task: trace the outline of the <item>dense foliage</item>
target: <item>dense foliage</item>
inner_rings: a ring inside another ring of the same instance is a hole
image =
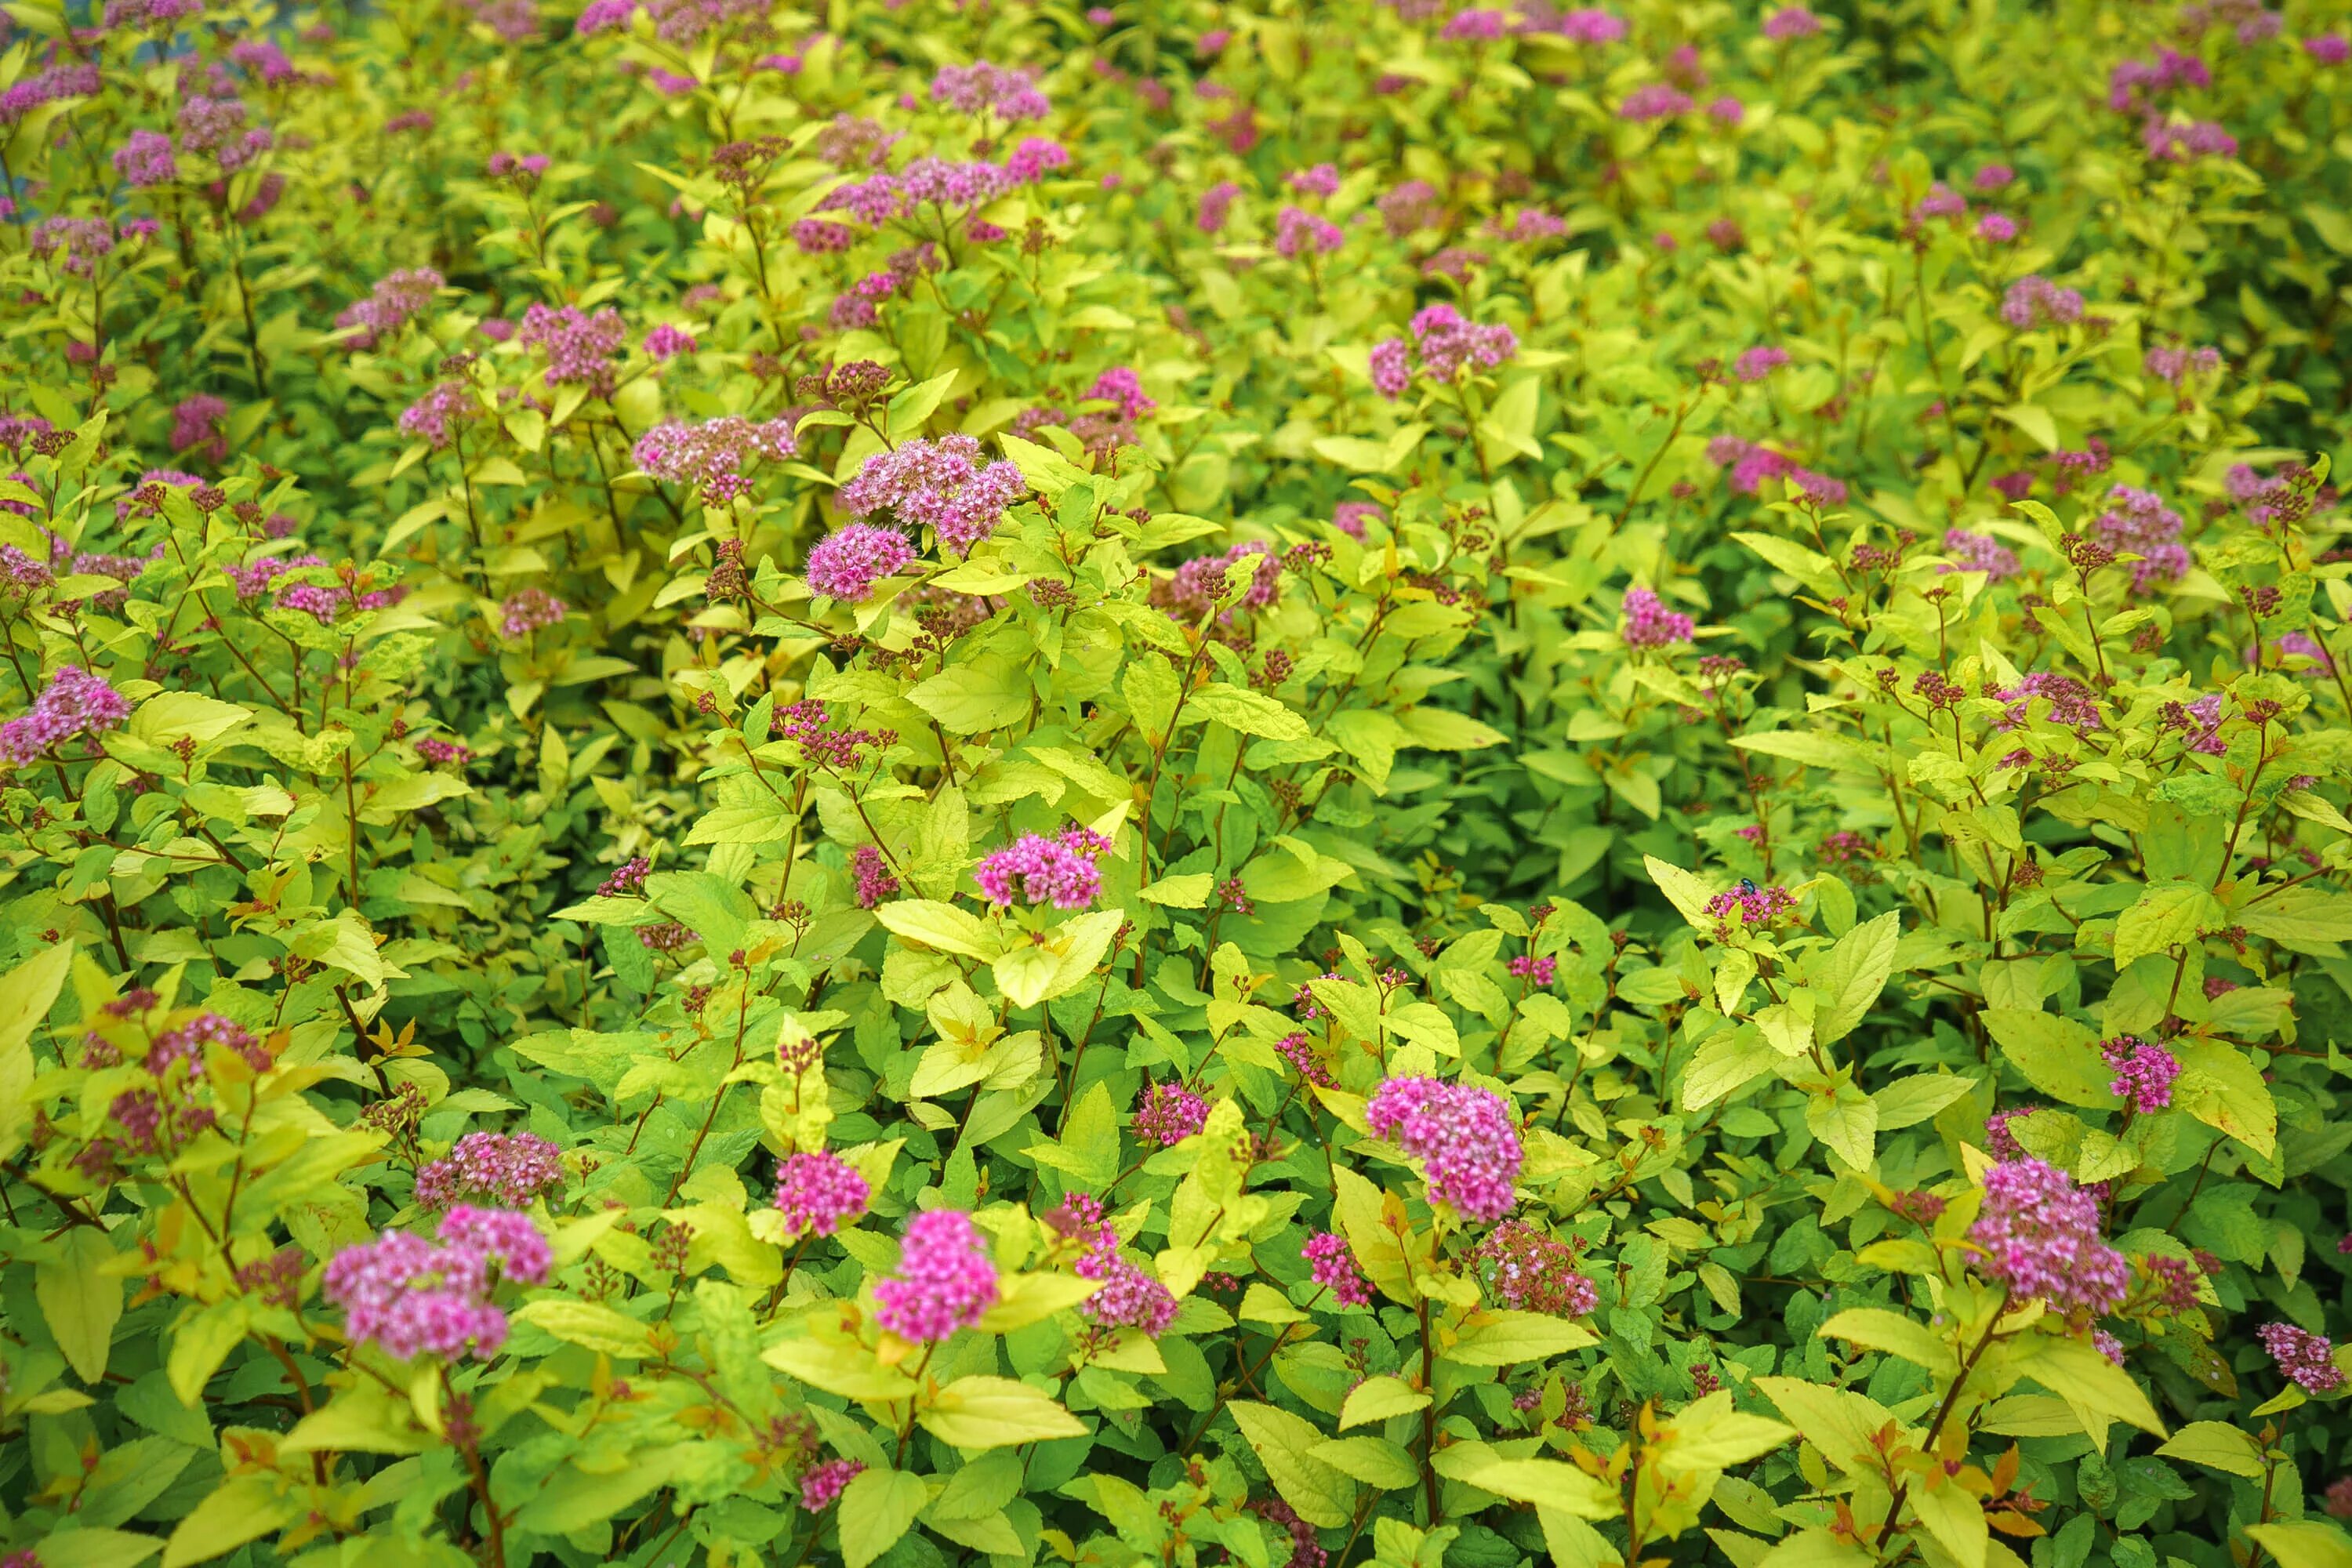
[[[728,0],[412,0],[326,11],[224,0],[6,1],[0,39],[0,1561],[7,1566],[1042,1563],[1454,1568],[1717,1562],[1743,1568],[2338,1568],[2352,1562],[2346,1233],[2352,1026],[2352,531],[2327,473],[2352,389],[2352,73],[2341,1],[1842,0],[1820,13],[1678,0],[1450,10],[1445,0],[779,5]]]

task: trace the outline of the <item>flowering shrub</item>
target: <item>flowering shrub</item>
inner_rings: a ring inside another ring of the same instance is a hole
[[[0,35],[0,1563],[8,1568],[749,1563],[1829,1568],[2341,1568],[2350,1537],[2351,1125],[2334,1082],[2352,1035],[2352,530],[2329,476],[2351,391],[2338,317],[2352,275],[2345,4],[1484,6],[1419,1],[763,7],[734,0],[392,0],[369,9],[18,1]]]

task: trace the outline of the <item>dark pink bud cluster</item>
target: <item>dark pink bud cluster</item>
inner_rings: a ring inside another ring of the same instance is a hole
[[[1302,1032],[1293,1032],[1278,1039],[1273,1047],[1277,1056],[1297,1072],[1306,1082],[1324,1088],[1335,1087],[1335,1081],[1329,1070],[1322,1062],[1308,1036]]]
[[[406,434],[424,439],[435,450],[448,450],[463,426],[484,417],[480,404],[467,383],[454,379],[438,382],[398,416],[398,427]]]
[[[1538,987],[1548,987],[1554,984],[1557,976],[1557,958],[1552,956],[1534,957],[1522,955],[1514,957],[1507,963],[1508,973],[1514,977],[1528,981]]]
[[[1508,1213],[1517,1202],[1513,1187],[1525,1156],[1507,1101],[1491,1090],[1420,1075],[1385,1079],[1366,1104],[1366,1124],[1374,1135],[1389,1140],[1423,1165],[1432,1202],[1448,1205],[1469,1220],[1495,1220]]]
[[[875,1286],[876,1317],[884,1328],[905,1340],[933,1343],[975,1323],[1000,1297],[999,1276],[987,1243],[967,1212],[937,1208],[914,1214],[905,1222],[898,1268]]]
[[[1294,205],[1284,205],[1276,214],[1276,251],[1285,258],[1295,258],[1309,253],[1327,254],[1339,250],[1344,243],[1345,234],[1328,220]]]
[[[1426,307],[1412,318],[1411,358],[1423,375],[1440,384],[1452,384],[1466,367],[1493,368],[1514,357],[1518,347],[1516,333],[1502,323],[1481,324],[1470,321],[1451,306],[1441,303]],[[1371,374],[1376,390],[1392,400],[1405,391],[1408,362],[1406,346],[1402,339],[1387,339],[1371,350]]]
[[[900,891],[900,879],[891,874],[880,850],[873,845],[861,845],[852,853],[852,869],[856,900],[860,909],[871,909]]]
[[[417,1173],[415,1200],[425,1207],[445,1208],[461,1198],[487,1198],[508,1209],[520,1209],[540,1195],[560,1190],[565,1180],[559,1150],[551,1142],[529,1132],[509,1134],[486,1131],[471,1132],[459,1140],[446,1157],[425,1163]]]
[[[200,1070],[205,1047],[215,1045],[240,1054],[255,1070],[266,1070],[272,1059],[246,1027],[216,1013],[206,1011],[184,1024],[155,1036],[142,1063],[147,1071],[160,1078],[165,1075],[175,1062],[188,1061],[192,1070]]]

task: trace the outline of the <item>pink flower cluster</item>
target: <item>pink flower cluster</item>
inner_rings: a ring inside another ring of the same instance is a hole
[[[146,187],[167,184],[178,177],[173,142],[168,134],[152,130],[143,129],[131,131],[123,146],[113,153],[111,161],[118,174],[132,187]]]
[[[868,1210],[872,1195],[870,1184],[857,1170],[828,1151],[795,1152],[780,1163],[774,1205],[783,1215],[787,1234],[795,1241],[809,1237],[828,1237]]]
[[[1775,449],[1728,433],[1712,437],[1706,452],[1710,461],[1729,470],[1729,482],[1738,494],[1756,495],[1766,479],[1781,479],[1792,491],[1817,506],[1841,505],[1849,496],[1845,482],[1818,474]]]
[[[1130,422],[1156,411],[1158,403],[1144,392],[1139,374],[1129,366],[1114,366],[1099,374],[1085,396],[1089,400],[1104,400],[1117,403],[1120,418]]]
[[[142,1063],[147,1071],[160,1078],[176,1062],[187,1061],[193,1070],[201,1070],[203,1052],[207,1046],[217,1045],[244,1056],[247,1063],[257,1071],[268,1068],[272,1058],[244,1026],[216,1013],[205,1011],[184,1024],[156,1035]]]
[[[849,604],[861,604],[870,597],[876,583],[902,571],[916,560],[916,551],[902,532],[891,528],[854,521],[832,531],[810,549],[804,574],[809,586],[814,594]]]
[[[2160,346],[2148,349],[2144,358],[2144,370],[2150,377],[2179,387],[2192,378],[2215,374],[2222,367],[2222,357],[2219,350],[2210,346],[2194,348]]]
[[[528,1132],[509,1134],[481,1130],[461,1137],[446,1157],[427,1163],[418,1171],[415,1193],[417,1203],[430,1208],[446,1208],[462,1197],[484,1197],[507,1209],[520,1209],[537,1196],[561,1189],[565,1180],[558,1148],[551,1142]]]
[[[1426,307],[1412,318],[1411,356],[1423,374],[1438,383],[1453,383],[1467,365],[1491,369],[1509,360],[1517,351],[1516,332],[1502,323],[1481,324],[1468,321],[1451,306],[1440,303]],[[1382,395],[1393,400],[1405,391],[1408,380],[1408,354],[1404,340],[1391,338],[1375,345],[1370,355],[1373,384]]]
[[[1134,1112],[1133,1130],[1139,1138],[1170,1148],[1202,1131],[1211,1108],[1205,1099],[1175,1080],[1149,1085]]]
[[[903,522],[931,527],[943,545],[962,554],[998,528],[1005,510],[1027,492],[1019,468],[1010,461],[987,462],[976,438],[956,432],[934,439],[918,438],[866,458],[856,476],[837,492],[836,502],[845,514],[860,520],[880,510],[891,511]]]
[[[1043,119],[1050,110],[1049,101],[1036,87],[1034,73],[1024,68],[1001,68],[982,60],[967,67],[945,66],[937,72],[930,86],[931,97],[968,114],[991,113],[1006,121]]]
[[[1276,216],[1276,251],[1285,258],[1296,258],[1311,251],[1317,254],[1328,254],[1339,250],[1345,242],[1344,233],[1328,220],[1294,205],[1286,205],[1278,210]]]
[[[1752,881],[1745,880],[1738,887],[1712,896],[1704,909],[1707,916],[1727,923],[1736,918],[1743,928],[1764,924],[1796,910],[1796,900],[1787,889],[1779,886],[1760,887]]]
[[[551,1249],[527,1215],[459,1205],[449,1210],[437,1229],[438,1247],[409,1233],[394,1231],[340,1252],[327,1266],[322,1287],[323,1299],[347,1310],[347,1334],[353,1342],[375,1342],[386,1354],[403,1362],[426,1352],[452,1359],[467,1352],[487,1362],[505,1342],[507,1317],[489,1300],[500,1277],[528,1285],[545,1282],[551,1264]]]
[[[571,384],[584,385],[593,395],[608,395],[617,385],[614,360],[626,340],[626,329],[617,310],[607,305],[588,315],[573,305],[556,309],[534,301],[525,312],[516,336],[521,343],[541,349],[547,361],[543,383],[551,387]]]
[[[877,846],[860,845],[853,853],[851,866],[856,900],[861,909],[870,909],[899,892],[900,880],[888,870],[885,858]]]
[[[1790,355],[1785,348],[1769,344],[1753,346],[1742,352],[1735,362],[1733,369],[1737,379],[1743,383],[1754,383],[1765,379],[1771,372],[1790,363]]]
[[[1537,1311],[1562,1317],[1580,1317],[1592,1312],[1600,1302],[1596,1283],[1576,1268],[1574,1249],[1516,1219],[1498,1225],[1471,1253],[1473,1263],[1490,1298],[1509,1310]]]
[[[95,734],[119,728],[129,718],[130,705],[105,679],[73,665],[61,666],[28,712],[0,724],[0,763],[22,768],[51,753],[57,746],[78,736]]]
[[[1302,1258],[1310,1265],[1310,1279],[1330,1289],[1334,1300],[1344,1307],[1364,1307],[1370,1302],[1370,1286],[1361,1273],[1345,1239],[1335,1233],[1315,1232],[1302,1247]]]
[[[526,637],[539,629],[559,624],[571,613],[565,602],[539,587],[525,587],[510,596],[500,605],[500,632],[509,638]]]
[[[1022,901],[1073,910],[1088,908],[1100,891],[1101,879],[1096,858],[1111,848],[1110,841],[1085,827],[1073,827],[1054,837],[1026,833],[1019,840],[983,858],[974,871],[975,881],[990,903],[1004,907]]]
[[[1945,549],[1956,558],[1940,568],[1944,572],[1983,572],[1997,583],[2017,576],[2021,565],[2015,552],[1989,535],[1958,528],[1948,529],[1943,541]]]
[[[1979,1268],[1988,1279],[2005,1285],[2017,1298],[2041,1298],[2061,1312],[2113,1310],[2129,1289],[2129,1268],[2124,1256],[2101,1239],[2099,1203],[2063,1173],[2031,1156],[2006,1160],[1985,1173],[1982,1205],[1968,1237],[1986,1254]]]
[[[425,395],[402,412],[397,420],[400,430],[423,439],[435,450],[446,450],[453,445],[461,427],[482,417],[481,406],[466,382],[447,380],[435,384]]]
[[[1366,1123],[1374,1135],[1389,1140],[1423,1164],[1432,1202],[1447,1204],[1469,1220],[1495,1220],[1508,1213],[1517,1202],[1513,1187],[1523,1161],[1523,1149],[1507,1101],[1493,1091],[1429,1077],[1409,1076],[1385,1079],[1366,1104]]]
[[[2179,542],[2184,521],[2179,512],[2166,506],[2153,491],[2117,483],[2107,495],[2108,509],[2095,520],[2092,531],[2098,542],[2119,553],[2135,554],[2143,558],[2131,563],[2133,594],[2143,594],[2157,585],[2184,577],[2190,564],[2189,551]]]
[[[2333,1393],[2345,1384],[2344,1373],[2334,1364],[2332,1341],[2283,1321],[2274,1321],[2262,1327],[2258,1332],[2265,1348],[2273,1356],[2280,1372],[2307,1394]]]
[[[944,1340],[960,1329],[971,1327],[1000,1297],[999,1277],[989,1247],[967,1212],[936,1208],[910,1215],[904,1227],[899,1264],[892,1275],[876,1283],[877,1319],[884,1328],[904,1339],[926,1343]]]
[[[697,424],[673,420],[654,426],[638,438],[632,454],[640,468],[660,480],[693,485],[706,501],[724,505],[749,492],[752,483],[745,470],[759,462],[780,462],[798,455],[798,447],[791,419],[781,417],[757,422],[740,416],[725,416]]]
[[[852,1479],[865,1469],[864,1462],[853,1459],[836,1458],[812,1465],[801,1477],[799,1482],[799,1500],[803,1510],[813,1513],[821,1512],[837,1500]]]
[[[1670,118],[1689,112],[1695,103],[1686,92],[1667,82],[1651,82],[1636,88],[1622,100],[1618,112],[1621,119],[1638,123]]]
[[[1627,647],[1658,647],[1692,642],[1696,623],[1690,615],[1668,610],[1654,590],[1642,586],[1630,587],[1623,595],[1621,634]]]
[[[2015,280],[2006,289],[1999,311],[2004,322],[2020,330],[2074,323],[2082,319],[2085,301],[2078,291],[2060,286],[2035,273]]]
[[[1507,970],[1513,977],[1527,980],[1538,987],[1549,987],[1556,982],[1558,959],[1552,956],[1534,957],[1520,955],[1508,960]]]
[[[2160,1046],[2126,1034],[2101,1043],[2102,1059],[2117,1074],[2109,1085],[2110,1092],[2125,1100],[2136,1113],[2146,1114],[2170,1107],[2174,1083],[2182,1069],[2179,1059]]]
[[[398,269],[376,282],[369,296],[346,307],[334,320],[338,329],[358,329],[347,341],[353,349],[373,349],[423,313],[445,281],[442,275],[430,268]]]

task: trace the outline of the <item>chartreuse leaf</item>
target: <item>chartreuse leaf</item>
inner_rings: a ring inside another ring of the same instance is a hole
[[[995,1376],[969,1376],[954,1380],[917,1408],[917,1419],[933,1436],[961,1449],[987,1449],[1087,1435],[1088,1428],[1051,1395],[1022,1383]]]
[[[865,1568],[905,1535],[929,1498],[922,1479],[904,1471],[869,1468],[852,1479],[837,1504],[841,1549],[845,1568]]]
[[[1851,1309],[1830,1318],[1818,1331],[1822,1337],[1843,1340],[1866,1349],[1892,1353],[1946,1379],[1958,1373],[1958,1355],[1948,1344],[1928,1328],[1902,1314],[1882,1309]]]
[[[2228,1423],[2209,1420],[2188,1423],[2155,1451],[2162,1457],[2182,1460],[2233,1475],[2258,1479],[2264,1472],[2262,1447],[2250,1434]]]
[[[2270,1553],[2282,1568],[2352,1568],[2352,1537],[2336,1526],[2314,1519],[2250,1525],[2246,1530],[2247,1537]]]
[[[1439,1451],[1433,1462],[1440,1475],[1515,1501],[1534,1504],[1587,1520],[1611,1520],[1622,1510],[1617,1490],[1573,1465],[1549,1458],[1506,1458],[1481,1442],[1459,1442]]]
[[[34,1263],[33,1292],[59,1350],[84,1383],[96,1384],[106,1372],[114,1328],[122,1315],[123,1279],[108,1270],[117,1256],[106,1231],[94,1227],[68,1228],[56,1242],[52,1256]]]
[[[284,1527],[303,1511],[299,1500],[281,1489],[282,1483],[273,1475],[250,1475],[228,1477],[180,1521],[167,1541],[162,1561],[163,1568],[177,1568],[211,1560]]]
[[[1315,1449],[1326,1440],[1326,1434],[1304,1418],[1273,1405],[1239,1400],[1227,1406],[1283,1500],[1307,1522],[1333,1529],[1345,1526],[1355,1505],[1355,1483],[1346,1474],[1316,1456]]]
[[[22,1146],[33,1114],[31,1094],[36,1068],[29,1039],[54,1003],[71,966],[75,947],[61,941],[13,969],[0,980],[0,1160],[12,1158]]]

